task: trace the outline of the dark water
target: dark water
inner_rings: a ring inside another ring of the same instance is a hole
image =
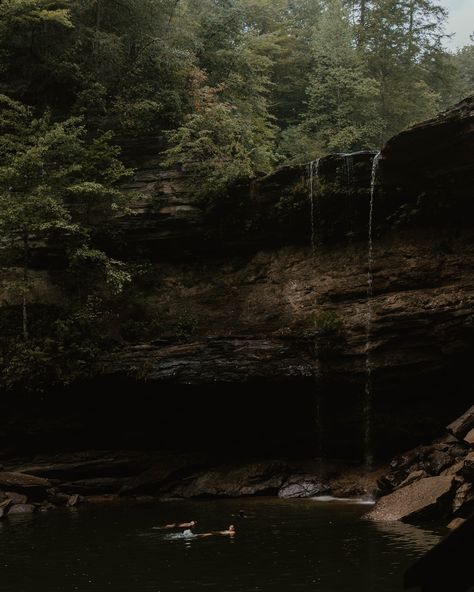
[[[436,529],[424,529],[402,524],[378,525],[360,520],[367,506],[335,502],[325,503],[308,500],[283,501],[264,498],[246,501],[157,502],[148,504],[92,507],[0,522],[0,588],[2,592],[107,592],[182,592],[191,591],[242,592],[286,592],[290,591],[333,592],[393,592],[402,590],[402,573],[414,560],[438,541],[440,534]],[[233,521],[239,530],[234,540],[221,536],[197,540],[170,540],[165,533],[151,528],[170,521],[198,519],[198,531],[224,529]],[[242,508],[253,517],[246,519],[232,518],[231,514]]]

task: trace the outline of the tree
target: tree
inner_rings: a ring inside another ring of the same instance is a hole
[[[443,54],[442,41],[444,36],[443,25],[446,15],[445,10],[431,0],[371,0],[370,8],[366,8],[364,43],[362,47],[367,65],[367,72],[378,83],[378,109],[383,125],[380,136],[380,144],[408,125],[431,116],[439,109],[441,100],[439,95],[431,84],[435,70],[438,77],[445,63],[437,58]]]
[[[0,94],[0,235],[2,239],[2,246],[10,252],[12,264],[19,263],[23,271],[20,286],[22,297],[22,330],[24,341],[29,339],[28,308],[29,268],[32,244],[38,246],[47,241],[53,236],[66,248],[71,238],[71,256],[88,244],[90,220],[81,221],[80,211],[85,197],[88,205],[92,199],[106,204],[108,210],[118,203],[121,193],[113,186],[129,172],[115,159],[115,149],[108,146],[108,137],[99,138],[89,144],[86,140],[86,131],[80,119],[69,119],[63,122],[53,122],[48,113],[36,119],[29,108]],[[79,205],[74,216],[74,202]]]
[[[273,128],[267,119],[259,111],[245,110],[245,105],[232,104],[222,98],[226,90],[224,86],[214,87],[207,86],[207,76],[198,69],[195,74],[195,111],[187,117],[183,125],[169,135],[170,148],[166,151],[167,159],[166,166],[186,166],[186,170],[189,174],[189,186],[198,197],[214,199],[218,195],[225,192],[230,183],[240,178],[252,178],[256,173],[269,171],[273,162]],[[237,87],[241,83],[238,79],[230,82]],[[264,107],[260,106],[264,113]]]
[[[380,119],[377,115],[377,107],[376,103],[378,88],[376,81],[367,75],[360,55],[353,42],[354,31],[349,20],[349,15],[341,0],[329,0],[319,23],[314,32],[313,53],[314,64],[308,88],[308,111],[304,121],[304,126],[307,131],[315,136],[316,143],[326,152],[352,150],[377,146],[380,133]]]
[[[471,43],[458,50],[452,57],[452,64],[454,65],[455,71],[454,95],[451,100],[453,101],[462,99],[474,93],[474,33],[471,37]]]

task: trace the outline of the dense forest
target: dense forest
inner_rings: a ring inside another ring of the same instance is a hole
[[[122,147],[135,138],[155,138],[163,148],[163,167],[185,166],[196,197],[218,201],[232,182],[266,173],[281,163],[301,163],[328,153],[377,148],[404,127],[424,119],[474,91],[474,44],[453,52],[446,50],[445,11],[433,0],[1,0],[0,9],[0,266],[19,271],[7,282],[19,305],[4,307],[1,317],[0,378],[3,387],[67,381],[83,371],[102,348],[117,342],[110,330],[111,320],[147,279],[147,261],[122,262],[108,256],[95,242],[96,227],[90,222],[89,209],[100,207],[111,213],[127,208],[127,196],[120,187],[134,173],[120,161]],[[56,266],[62,270],[62,287],[68,294],[67,305],[38,315],[29,303],[31,252],[45,243],[59,245]]]

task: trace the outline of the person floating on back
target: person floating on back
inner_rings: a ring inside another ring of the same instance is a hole
[[[189,521],[191,522],[175,523],[167,524],[163,526],[153,527],[153,529],[162,530],[183,529],[187,529],[191,530],[197,525],[197,521],[195,520]]]

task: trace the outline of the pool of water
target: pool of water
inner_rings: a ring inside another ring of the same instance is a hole
[[[402,590],[402,577],[406,568],[439,540],[442,531],[434,527],[420,528],[404,524],[375,524],[360,519],[367,505],[333,501],[297,500],[288,501],[260,498],[251,500],[177,501],[86,507],[25,518],[19,516],[0,522],[0,579],[2,592],[185,592],[189,591],[244,592],[286,592],[290,591],[327,592],[397,592]],[[233,539],[221,536],[190,540],[172,538],[164,531],[152,528],[167,522],[198,520],[197,533],[224,529],[231,523],[236,524],[237,534]],[[241,508],[250,516],[244,519],[233,517]]]

